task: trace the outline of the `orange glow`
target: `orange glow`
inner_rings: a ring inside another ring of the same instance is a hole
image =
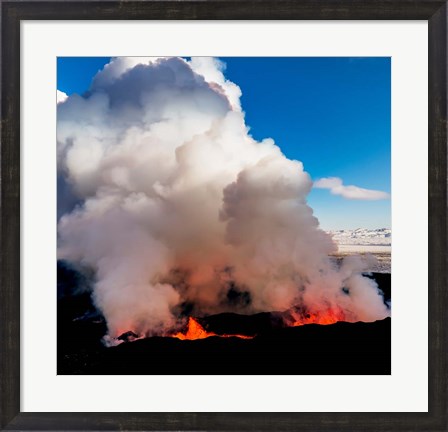
[[[194,318],[190,317],[189,316],[187,332],[185,334],[180,332],[177,333],[172,336],[181,340],[192,340],[203,339],[214,336],[221,337],[235,337],[243,339],[251,339],[254,337],[252,336],[227,334],[221,335],[211,332],[206,331]]]
[[[340,321],[346,321],[344,312],[340,309],[329,309],[325,311],[318,313],[309,313],[303,314],[298,317],[294,317],[295,320],[292,324],[292,326],[299,326],[309,324],[315,324],[326,325],[333,324]]]

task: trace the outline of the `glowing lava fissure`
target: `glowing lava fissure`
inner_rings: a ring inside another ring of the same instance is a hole
[[[310,324],[328,325],[343,321],[349,321],[345,315],[344,310],[337,308],[331,308],[322,313],[309,312],[301,314],[299,317],[293,317],[293,321],[290,325],[295,327]]]
[[[205,330],[201,324],[195,319],[193,317],[189,317],[187,329],[187,333],[178,332],[171,337],[177,338],[181,340],[191,340],[204,339],[210,337],[222,337],[227,338],[234,337],[244,339],[251,339],[255,336],[242,335],[238,334],[217,334],[213,332],[209,332]]]
[[[296,315],[294,314],[287,318],[285,316],[284,323],[285,327],[293,327],[311,324],[328,325],[343,321],[348,321],[344,313],[341,309],[329,309],[322,313],[307,312]],[[218,334],[214,332],[207,331],[195,318],[189,316],[186,332],[178,332],[171,336],[172,337],[182,340],[193,340],[204,339],[210,337],[220,337],[227,338],[234,337],[242,339],[254,339],[254,335],[250,336],[241,334]]]
[[[351,320],[344,313],[342,309],[329,308],[323,312],[313,312],[301,310],[291,310],[284,312],[279,326],[284,328],[301,326],[310,324],[329,325],[339,322],[350,322]],[[205,339],[211,337],[229,338],[250,339],[256,338],[257,334],[252,335],[233,333],[229,334],[223,333],[217,333],[207,330],[201,325],[197,319],[193,317],[189,317],[185,332],[179,332],[167,336],[172,338],[176,338],[180,340],[196,340]],[[126,332],[119,332],[120,336],[116,340],[123,342],[131,342],[142,338],[130,330]]]

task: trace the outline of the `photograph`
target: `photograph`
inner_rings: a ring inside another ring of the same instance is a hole
[[[57,57],[56,119],[57,225],[57,375],[391,375],[391,245],[391,57],[90,57]]]
[[[392,2],[282,0],[274,5],[265,0],[256,1],[106,2],[61,0],[24,2],[7,0],[2,3],[3,38],[1,152],[1,322],[0,379],[1,383],[0,430],[258,431],[444,431],[447,424],[447,277],[447,0]]]

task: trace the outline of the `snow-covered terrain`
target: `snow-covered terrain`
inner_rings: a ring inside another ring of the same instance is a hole
[[[347,255],[368,253],[374,255],[377,259],[377,264],[372,267],[371,271],[387,272],[391,272],[391,229],[387,228],[373,229],[358,228],[353,230],[341,230],[329,231],[338,247],[338,254],[343,256]]]
[[[391,229],[386,228],[374,229],[359,228],[352,230],[345,230],[329,231],[335,241],[339,245],[360,245],[383,246],[391,246]]]
[[[359,252],[386,253],[391,251],[391,229],[387,228],[373,229],[359,228],[352,230],[343,230],[329,231],[339,248],[339,252]]]

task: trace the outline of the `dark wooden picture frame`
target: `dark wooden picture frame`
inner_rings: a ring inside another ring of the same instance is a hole
[[[1,387],[0,424],[2,430],[221,430],[386,431],[447,431],[447,247],[447,4],[446,0],[255,0],[157,1],[1,1],[2,50],[1,87],[1,199],[0,336],[0,383]],[[144,20],[205,20],[327,20],[427,20],[429,25],[429,232],[429,413],[151,413],[40,413],[20,412],[20,21],[25,20],[133,20]]]

